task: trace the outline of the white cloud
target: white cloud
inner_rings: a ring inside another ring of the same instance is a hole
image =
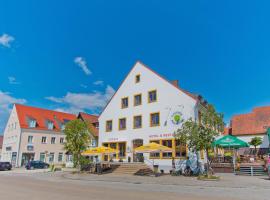
[[[14,41],[16,39],[14,37],[7,34],[2,34],[4,35],[0,36],[0,45],[1,45],[8,48],[10,47],[10,43]]]
[[[112,87],[108,85],[105,90],[104,92],[98,91],[97,91],[90,93],[75,93],[69,92],[63,97],[47,97],[45,98],[49,100],[59,104],[63,105],[56,109],[59,111],[62,111],[75,113],[86,110],[95,111],[102,109],[107,103],[113,95],[115,91]]]
[[[87,65],[87,64],[86,60],[82,57],[76,57],[74,60],[75,63],[83,70],[86,75],[89,75],[93,73],[89,70],[89,69]]]
[[[19,103],[22,104],[26,103],[26,100],[24,99],[18,99],[14,97],[11,96],[10,93],[8,93],[2,92],[0,89],[0,134],[4,129],[4,127],[6,123],[10,112],[13,104],[15,103]]]
[[[103,86],[102,85],[105,83],[103,81],[99,80],[97,81],[96,81],[92,84],[97,85]]]
[[[80,84],[81,87],[86,89],[88,86],[84,84]]]
[[[10,84],[20,84],[20,82],[17,82],[16,78],[12,76],[10,76],[8,77],[9,83]]]

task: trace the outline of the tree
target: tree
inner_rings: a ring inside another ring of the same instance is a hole
[[[90,137],[87,123],[84,122],[78,119],[68,122],[65,126],[64,132],[66,136],[66,141],[64,147],[65,149],[73,155],[73,161],[74,167],[78,167],[83,161],[83,159],[81,153],[82,151],[86,150],[89,144]]]
[[[214,106],[209,104],[203,109],[201,113],[200,122],[197,122],[191,119],[188,120],[184,122],[181,128],[176,131],[175,136],[177,140],[180,140],[180,143],[187,144],[189,149],[197,153],[202,150],[206,151],[207,166],[207,170],[209,177],[210,175],[209,168],[211,164],[209,161],[209,151],[212,147],[212,144],[217,136],[224,130],[223,114],[219,113],[217,113],[214,107]]]
[[[249,143],[251,145],[255,147],[255,154],[257,154],[257,146],[261,145],[262,143],[262,138],[260,137],[255,136],[257,137],[253,137]]]

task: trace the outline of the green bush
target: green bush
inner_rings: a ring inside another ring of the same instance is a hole
[[[228,157],[232,157],[233,156],[232,152],[227,152],[223,154],[225,155],[223,156]]]

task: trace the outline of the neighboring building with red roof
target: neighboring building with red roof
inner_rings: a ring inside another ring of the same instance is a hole
[[[97,115],[93,115],[81,112],[78,115],[78,119],[80,119],[88,124],[90,132],[90,147],[96,147],[98,144],[99,128],[98,116]]]
[[[4,137],[1,161],[10,161],[14,166],[18,167],[24,165],[31,159],[44,161],[50,163],[65,163],[65,154],[64,145],[65,136],[63,132],[65,125],[68,121],[76,119],[76,115],[60,112],[39,108],[17,104],[15,104],[12,110],[4,132]]]
[[[257,136],[262,138],[263,142],[260,148],[269,148],[269,146],[268,137],[266,132],[267,127],[270,127],[270,106],[267,106],[263,107],[258,107],[253,109],[251,113],[235,115],[232,117],[230,125],[230,134],[238,137],[243,140],[247,142],[250,142],[251,138]]]

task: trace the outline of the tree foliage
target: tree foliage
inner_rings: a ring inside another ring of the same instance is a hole
[[[262,138],[260,137],[255,136],[257,137],[253,137],[249,143],[251,145],[255,147],[255,152],[257,152],[257,146],[261,145],[262,143]]]
[[[176,139],[180,141],[180,143],[185,144],[187,144],[189,149],[192,151],[198,152],[202,150],[206,150],[207,156],[207,161],[208,159],[208,150],[211,149],[211,148],[216,136],[218,136],[224,129],[223,114],[219,113],[217,113],[213,105],[209,105],[203,110],[202,110],[199,123],[195,121],[191,119],[190,119],[184,122],[181,128],[176,131],[175,135]]]
[[[82,151],[86,150],[89,144],[90,137],[88,127],[88,125],[84,122],[78,119],[68,122],[65,126],[65,128],[64,132],[66,136],[66,140],[64,148],[70,153],[73,155],[73,159],[74,167],[78,167],[80,165],[80,161],[83,160],[81,154]]]
[[[199,122],[195,122],[194,120],[190,119],[184,122],[181,128],[176,131],[175,137],[182,143],[186,143],[190,149],[197,151],[209,149],[211,148],[212,143],[215,139],[215,137],[219,135],[224,129],[223,114],[219,113],[217,113],[213,105],[208,105],[206,109],[201,112],[201,116],[200,117],[201,121]]]

